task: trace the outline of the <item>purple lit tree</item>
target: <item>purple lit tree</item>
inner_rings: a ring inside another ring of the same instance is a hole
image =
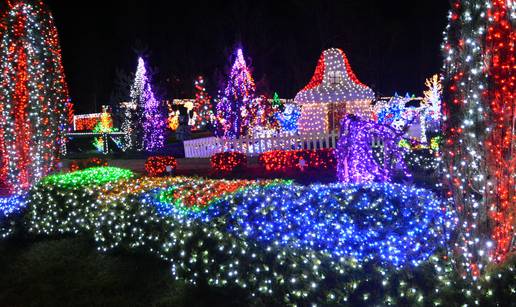
[[[133,85],[131,88],[131,97],[132,103],[136,105],[137,128],[136,129],[136,150],[156,151],[164,146],[164,134],[166,126],[166,119],[164,115],[162,103],[155,98],[147,73],[144,60],[140,57],[138,60],[138,65]]]
[[[402,137],[403,132],[401,133],[388,126],[383,125],[370,121],[360,119],[352,115],[347,115],[341,122],[340,138],[337,145],[336,156],[338,161],[337,168],[337,174],[339,181],[354,183],[359,183],[377,181],[391,181],[396,170],[401,170],[406,177],[411,177],[405,164],[402,151],[398,144]],[[382,152],[375,157],[375,147]]]
[[[246,63],[241,48],[236,51],[236,58],[231,70],[228,82],[225,89],[222,97],[220,97],[216,110],[217,111],[216,134],[221,137],[232,138],[236,138],[246,134],[254,114],[252,106],[252,101],[255,96],[255,91],[256,87],[249,68]]]

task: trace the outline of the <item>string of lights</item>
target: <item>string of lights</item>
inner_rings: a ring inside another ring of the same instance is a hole
[[[0,90],[0,143],[2,158],[0,177],[5,181],[11,193],[19,193],[30,188],[30,186],[56,168],[65,138],[64,134],[68,129],[69,97],[62,64],[59,42],[52,15],[41,2],[28,2],[19,0],[10,2],[8,8],[2,17],[1,22],[3,28],[0,49],[0,68],[2,79]]]

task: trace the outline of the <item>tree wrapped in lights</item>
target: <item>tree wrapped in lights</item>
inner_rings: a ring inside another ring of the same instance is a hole
[[[252,121],[253,110],[252,107],[252,102],[255,96],[255,91],[256,87],[250,70],[245,61],[243,54],[242,49],[238,49],[236,53],[236,58],[231,70],[228,82],[222,97],[217,105],[217,115],[216,132],[218,136],[229,138],[238,138],[239,136],[247,134],[247,130]]]
[[[397,169],[402,170],[406,177],[411,177],[405,164],[403,157],[403,153],[398,145],[402,138],[400,133],[393,128],[388,126],[382,125],[366,120],[362,120],[353,115],[348,115],[341,121],[341,126],[340,137],[337,145],[336,156],[338,161],[337,168],[337,175],[339,180],[343,182],[359,183],[376,181],[385,182],[390,181],[394,175]],[[382,152],[379,159],[375,157],[375,144],[379,144],[379,148]]]
[[[509,2],[497,0],[489,1],[455,1],[452,6],[443,46],[443,52],[445,57],[444,70],[445,74],[443,107],[445,111],[444,117],[445,141],[444,159],[447,185],[460,219],[460,232],[456,245],[462,271],[466,275],[477,277],[489,261],[503,261],[509,251],[512,238],[514,234],[514,208],[516,203],[515,184],[516,163],[514,126],[515,120],[515,52],[514,48],[515,34],[513,29],[514,13],[510,13]]]
[[[61,149],[65,140],[64,134],[68,128],[68,119],[70,104],[62,63],[57,30],[51,14],[41,2],[19,0],[8,3],[8,9],[1,21],[2,38],[0,48],[1,83],[0,90],[0,151],[2,156],[0,176],[12,193],[25,190],[56,167]]]
[[[422,143],[428,143],[428,138],[427,133],[430,131],[434,135],[439,132],[440,126],[442,119],[441,101],[442,91],[442,87],[439,75],[435,74],[424,82],[428,89],[424,92],[424,98],[422,102],[422,114],[420,114],[420,121],[422,129]]]
[[[194,130],[201,130],[206,128],[208,124],[210,124],[212,120],[213,114],[211,103],[211,98],[208,94],[206,90],[204,79],[202,76],[198,76],[195,82],[195,98],[194,107],[195,119]]]
[[[166,124],[166,119],[164,115],[162,103],[155,98],[149,79],[147,75],[147,71],[144,60],[140,56],[134,82],[132,86],[130,95],[132,102],[136,107],[136,128],[134,133],[136,134],[136,143],[135,145],[137,150],[156,151],[164,146],[164,135]]]

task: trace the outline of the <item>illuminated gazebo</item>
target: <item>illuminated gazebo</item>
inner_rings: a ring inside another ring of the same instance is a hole
[[[360,82],[352,71],[346,56],[343,51],[337,48],[332,48],[324,51],[319,59],[314,75],[310,81],[295,97],[294,101],[302,107],[302,112],[299,122],[299,130],[301,134],[314,133],[324,133],[339,129],[339,120],[346,114],[353,114],[363,118],[371,118],[371,109],[370,105],[374,97],[373,91],[367,86]]]

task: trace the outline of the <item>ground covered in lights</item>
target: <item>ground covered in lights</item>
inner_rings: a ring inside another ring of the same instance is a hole
[[[453,236],[456,220],[450,209],[431,191],[401,184],[377,183],[356,185],[326,184],[299,185],[289,180],[228,180],[178,176],[161,178],[141,177],[126,169],[110,167],[98,167],[70,173],[48,176],[22,197],[0,199],[0,226],[4,263],[22,263],[26,260],[34,261],[35,276],[21,274],[13,280],[38,278],[53,270],[66,274],[67,270],[88,270],[83,281],[75,280],[80,274],[63,277],[79,291],[102,292],[103,285],[115,292],[102,298],[106,300],[123,300],[124,286],[131,290],[134,275],[134,280],[160,278],[139,286],[148,289],[148,301],[161,300],[167,305],[203,304],[185,298],[199,289],[211,289],[215,301],[234,291],[239,294],[227,300],[228,305],[235,300],[270,305],[315,303],[319,304],[442,305],[449,303],[501,303],[515,295],[514,261],[487,276],[472,287],[458,276],[449,257],[449,240]],[[15,294],[22,281],[7,286],[0,294],[0,301],[4,298],[13,302],[24,297]],[[51,275],[46,292],[42,281],[35,280],[31,292],[50,293],[57,280]],[[15,265],[3,271],[7,275],[29,270]],[[66,250],[66,244],[78,254],[59,255],[58,249]],[[87,283],[88,278],[100,280],[96,287]],[[146,295],[138,288],[129,295]],[[126,267],[133,260],[137,268]],[[7,284],[9,279],[4,277],[0,282]],[[94,254],[88,247],[98,249]],[[112,261],[114,266],[105,268]]]

